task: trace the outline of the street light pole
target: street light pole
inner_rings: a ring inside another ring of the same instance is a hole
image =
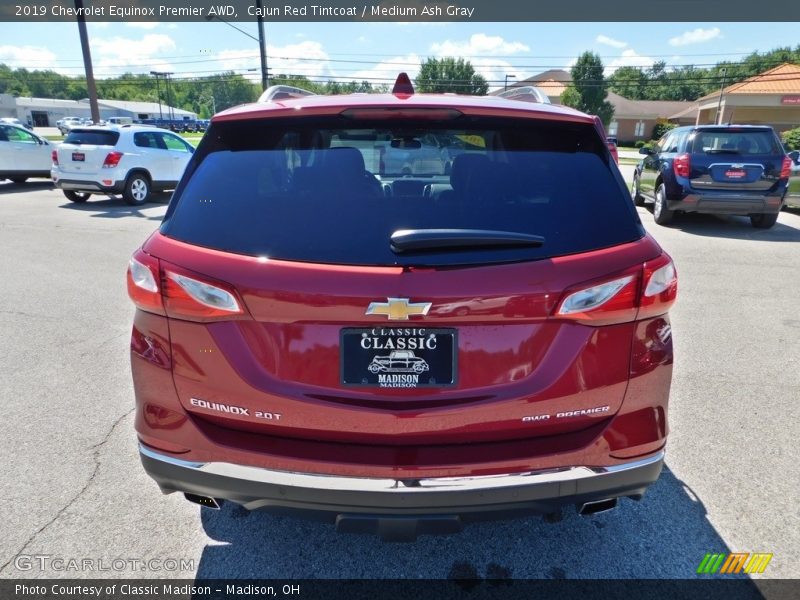
[[[161,101],[160,93],[159,80],[160,73],[156,71],[150,71],[150,74],[154,76],[156,80],[157,93],[157,97],[159,106],[159,116],[162,121],[163,119],[163,115]]]
[[[511,78],[516,78],[516,75],[512,74],[506,74],[505,76],[504,87],[504,91],[507,90],[508,86],[508,79]]]
[[[722,80],[718,102],[717,111],[715,117],[715,124],[719,124],[721,115],[720,113],[724,87],[725,87],[725,79],[727,71],[726,66],[721,69],[722,73]]]
[[[170,72],[166,72],[150,71],[150,74],[156,77],[157,87],[158,90],[158,81],[160,77],[164,77],[166,87],[168,107],[170,111],[170,119],[174,121],[174,110],[172,106],[170,83],[170,76],[174,73]],[[160,117],[163,121],[163,115],[161,107],[160,94],[159,90],[159,109]]]

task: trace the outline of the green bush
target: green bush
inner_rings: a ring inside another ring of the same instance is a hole
[[[677,127],[678,125],[674,123],[664,122],[658,122],[654,127],[651,138],[653,140],[657,140],[661,138],[665,133]]]
[[[634,145],[637,148],[641,148],[645,146],[646,144],[647,143],[643,140],[637,140]]]
[[[794,150],[800,150],[800,127],[794,129],[788,130],[782,133],[781,137],[784,145],[789,151]]]

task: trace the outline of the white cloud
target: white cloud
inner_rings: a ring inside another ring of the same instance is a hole
[[[380,62],[373,67],[341,75],[345,81],[360,81],[364,80],[368,81],[374,85],[379,85],[383,83],[388,85],[392,84],[400,72],[406,72],[412,80],[418,75],[422,59],[416,54],[411,53],[404,56],[398,56],[390,58]]]
[[[609,75],[614,72],[617,68],[625,66],[641,67],[646,68],[651,67],[656,60],[652,57],[640,55],[634,50],[630,48],[623,51],[620,57],[614,59],[604,68],[605,75]]]
[[[116,72],[120,73],[127,71],[170,70],[172,65],[162,59],[156,58],[159,53],[170,51],[176,49],[176,44],[170,36],[163,34],[147,34],[139,39],[135,39],[119,37],[107,38],[93,38],[90,42],[96,70],[100,71],[105,75]]]
[[[44,47],[2,45],[0,48],[0,62],[6,63],[13,67],[24,67],[30,69],[48,69],[53,68],[53,64],[57,58],[56,54]]]
[[[620,49],[624,48],[628,45],[627,42],[621,41],[601,34],[596,37],[596,42],[605,45]]]
[[[276,75],[284,75],[288,74],[303,75],[312,80],[316,77],[329,74],[328,55],[320,42],[308,40],[283,46],[274,46],[268,45],[267,51],[269,73]],[[260,81],[260,60],[258,51],[250,49],[244,50],[229,50],[221,50],[215,57],[219,61],[215,63],[222,70],[240,71],[250,69],[257,69],[253,72],[245,73],[247,77],[254,81]]]
[[[682,46],[707,42],[713,39],[722,37],[720,29],[716,27],[709,29],[697,28],[693,30],[685,32],[678,36],[672,38],[667,42],[672,46]]]
[[[445,56],[464,57],[473,61],[473,57],[481,55],[507,55],[530,51],[529,45],[519,42],[509,42],[500,36],[490,36],[483,33],[479,33],[471,35],[468,41],[455,41],[449,40],[431,45],[431,51],[439,56]]]
[[[151,30],[159,27],[160,23],[156,22],[128,22],[124,24],[128,27],[148,30]]]

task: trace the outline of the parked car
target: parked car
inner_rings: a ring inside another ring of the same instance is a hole
[[[792,208],[800,208],[800,151],[795,150],[788,153],[788,155],[791,160],[791,167],[790,178],[787,195],[786,196],[785,206]]]
[[[616,137],[607,137],[607,143],[609,151],[616,163],[619,163],[619,157],[618,146]]]
[[[643,227],[596,118],[564,107],[492,97],[416,94],[403,73],[391,94],[285,98],[232,108],[215,116],[175,191],[162,224],[130,258],[127,291],[136,307],[130,347],[140,454],[145,469],[165,493],[181,492],[192,502],[215,509],[226,499],[247,508],[326,518],[341,531],[375,532],[388,539],[410,539],[420,533],[452,533],[472,519],[558,512],[568,504],[586,515],[615,507],[619,498],[639,498],[661,472],[668,429],[667,412],[673,357],[669,311],[678,293],[674,262]],[[456,155],[449,172],[374,172],[386,140],[421,140],[428,135],[473,149]],[[477,315],[437,309],[476,299],[486,308]]]
[[[93,194],[113,195],[120,193],[128,204],[139,205],[148,202],[151,192],[171,190],[175,188],[193,152],[194,148],[180,137],[169,132],[149,127],[123,125],[111,127],[74,127],[67,135],[64,141],[52,154],[53,164],[51,174],[55,186],[63,190],[65,197],[74,202],[84,202]]]
[[[791,164],[774,130],[767,126],[735,125],[706,125],[675,128],[663,136],[654,148],[646,147],[639,149],[644,158],[635,169],[631,193],[636,204],[641,205],[648,200],[653,200],[655,221],[662,225],[668,224],[676,212],[748,215],[753,226],[759,228],[770,228],[775,224],[787,190]]]
[[[4,117],[0,119],[0,124],[8,124],[13,125],[27,129],[32,131],[34,129],[29,124],[23,123],[20,119],[11,117]]]
[[[65,135],[69,132],[72,127],[77,126],[83,125],[84,118],[79,117],[64,117],[66,118],[57,121],[56,125],[60,132]]]
[[[32,177],[50,177],[50,171],[52,146],[49,141],[19,126],[3,122],[0,125],[0,180],[9,179],[16,183],[22,183]]]

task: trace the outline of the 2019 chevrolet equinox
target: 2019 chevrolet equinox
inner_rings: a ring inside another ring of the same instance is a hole
[[[328,519],[341,531],[377,533],[388,539],[412,539],[419,533],[455,533],[469,520],[556,512],[569,503],[585,514],[613,508],[621,497],[639,498],[661,472],[667,435],[667,412],[673,357],[669,310],[677,295],[677,276],[672,260],[642,227],[597,118],[566,108],[500,98],[417,94],[402,74],[391,95],[324,96],[286,92],[217,114],[188,165],[159,228],[129,260],[128,291],[137,308],[130,345],[141,461],[164,493],[181,492],[198,504],[217,508],[224,499],[249,508]]]

